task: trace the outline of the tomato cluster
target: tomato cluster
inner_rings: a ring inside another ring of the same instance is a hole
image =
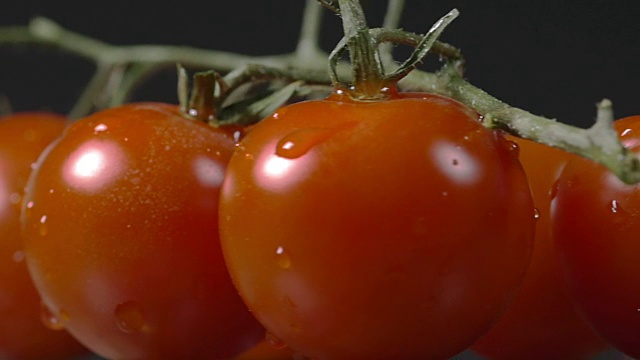
[[[586,358],[612,345],[632,356],[640,356],[637,337],[640,291],[636,283],[640,261],[634,235],[639,231],[640,187],[625,185],[601,166],[577,156],[483,127],[479,114],[455,100],[433,94],[388,92],[385,100],[357,101],[341,90],[323,100],[305,101],[283,107],[251,127],[213,126],[188,118],[177,106],[160,103],[134,103],[101,111],[71,123],[56,115],[28,113],[0,119],[0,231],[0,311],[4,321],[0,325],[0,357],[12,359],[62,359],[91,352],[110,359],[204,358],[211,359],[446,359],[468,348],[490,359]],[[639,147],[640,116],[615,122],[624,145],[633,150]]]
[[[640,358],[640,304],[640,243],[637,238],[640,231],[640,186],[630,186],[623,183],[600,165],[578,158],[568,163],[553,189],[552,215],[555,221],[553,227],[561,265],[565,272],[569,290],[579,310],[599,334],[617,348],[633,358]],[[635,153],[640,155],[640,116],[633,116],[616,121],[614,125],[623,144]]]
[[[29,112],[0,117],[0,349],[0,359],[63,359],[88,353],[86,349],[65,332],[54,332],[47,328],[41,320],[42,315],[47,316],[41,308],[40,297],[32,283],[25,262],[25,256],[20,239],[20,207],[24,194],[24,188],[35,161],[48,144],[59,136],[67,124],[67,120],[62,116],[50,113],[36,112]]]

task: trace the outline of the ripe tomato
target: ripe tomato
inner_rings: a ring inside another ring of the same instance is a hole
[[[230,358],[251,347],[264,336],[264,330],[251,315],[233,287],[224,264],[219,243],[217,217],[219,191],[227,163],[235,143],[231,130],[218,129],[181,117],[176,106],[166,104],[143,103],[127,105],[100,112],[74,123],[56,143],[40,158],[27,186],[23,210],[25,234],[25,255],[33,279],[46,304],[57,321],[94,352],[110,359],[177,359]]]
[[[253,127],[233,154],[221,194],[220,212],[222,249],[233,279],[243,299],[269,332],[296,352],[320,359],[398,359],[447,358],[465,349],[489,328],[505,309],[522,280],[530,257],[534,223],[533,203],[527,182],[516,155],[502,135],[483,128],[474,112],[450,99],[428,94],[392,94],[386,101],[355,101],[338,94],[326,100],[302,102],[285,107]]]
[[[273,344],[265,339],[252,348],[233,359],[236,360],[292,360],[297,359],[291,350],[285,346],[281,346],[278,344]]]
[[[522,139],[510,137],[508,138],[517,143],[520,150],[520,160],[528,177],[537,212],[534,252],[524,283],[515,300],[506,314],[489,333],[474,345],[474,350],[489,359],[532,359],[585,359],[605,349],[607,344],[596,335],[576,311],[574,303],[567,293],[566,286],[558,265],[551,234],[550,216],[551,190],[566,162],[578,156],[545,145]]]
[[[570,291],[580,310],[594,329],[606,340],[631,357],[640,358],[640,283],[640,242],[638,236],[640,232],[640,185],[625,185],[615,176],[600,165],[578,157],[567,164],[558,181],[552,206],[553,234]],[[640,115],[619,120],[614,123],[623,144],[636,153],[640,153]]]
[[[23,112],[0,118],[0,320],[0,359],[63,359],[89,352],[65,331],[53,331],[45,327],[41,319],[40,298],[32,282],[25,264],[20,231],[20,205],[25,187],[32,165],[47,145],[61,135],[67,123],[65,118],[60,115],[43,112]]]

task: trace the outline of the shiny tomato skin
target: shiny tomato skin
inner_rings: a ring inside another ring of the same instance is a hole
[[[570,293],[584,316],[598,334],[621,351],[634,358],[640,358],[640,282],[640,240],[640,185],[624,185],[617,177],[600,165],[580,157],[568,163],[559,178],[552,204],[553,234],[558,251],[561,265],[569,285]],[[640,115],[617,120],[614,125],[620,136],[622,143],[636,153],[640,155]]]
[[[27,186],[23,209],[26,260],[31,274],[44,302],[65,328],[94,352],[109,359],[227,359],[253,346],[264,336],[264,330],[248,311],[232,285],[224,264],[219,243],[217,217],[219,190],[235,140],[229,130],[217,129],[182,117],[176,106],[157,103],[136,103],[102,111],[74,123],[39,160]]]
[[[47,112],[34,111],[15,113],[0,118],[0,320],[0,359],[66,359],[90,352],[64,331],[54,331],[46,327],[41,318],[40,298],[32,282],[25,263],[22,247],[20,220],[20,206],[31,167],[45,147],[61,135],[67,124],[66,118],[61,115]]]
[[[301,360],[300,358],[296,357],[292,351],[288,347],[270,343],[266,338],[247,351],[234,358],[233,360]]]
[[[567,291],[565,282],[558,261],[551,234],[551,195],[553,187],[566,163],[578,156],[549,146],[524,139],[509,136],[519,147],[519,158],[528,178],[537,211],[537,217],[533,256],[523,284],[515,300],[505,315],[494,328],[474,345],[473,349],[486,358],[500,360],[519,359],[523,360],[552,359],[588,359],[607,348],[606,342],[598,337],[577,311],[574,303]]]
[[[527,182],[516,155],[503,137],[482,127],[475,113],[451,99],[427,94],[400,94],[386,101],[360,102],[339,96],[317,101],[302,102],[284,108],[254,126],[232,155],[221,194],[220,213],[222,250],[233,280],[245,302],[273,337],[278,338],[295,351],[316,359],[445,359],[467,348],[496,321],[512,298],[523,277],[530,257],[534,223],[533,205]]]

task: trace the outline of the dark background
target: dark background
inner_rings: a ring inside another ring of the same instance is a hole
[[[605,97],[612,99],[617,117],[639,114],[637,84],[640,77],[640,0],[483,1],[479,0],[407,0],[402,26],[409,31],[425,33],[434,21],[454,7],[460,10],[461,16],[450,25],[441,39],[462,49],[468,61],[467,80],[502,100],[540,115],[582,126],[590,126],[595,115],[595,103]],[[35,15],[45,16],[72,30],[114,44],[161,44],[184,45],[256,55],[285,53],[295,48],[304,0],[235,0],[203,2],[200,8],[174,2],[157,2],[151,7],[138,6],[124,7],[112,2],[59,2],[17,2],[5,5],[0,13],[0,25],[24,25]],[[2,46],[0,50],[0,93],[8,98],[14,110],[46,109],[64,112],[69,110],[92,71],[92,65],[69,55],[45,49],[20,46]],[[137,93],[136,100],[155,100],[175,102],[175,71],[156,77]],[[322,47],[329,51],[341,36],[340,21],[335,15],[325,12]],[[380,26],[386,4],[384,0],[369,0],[366,8],[371,26]]]

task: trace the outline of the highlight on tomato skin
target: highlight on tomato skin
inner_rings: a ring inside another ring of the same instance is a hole
[[[288,348],[286,346],[272,343],[268,340],[264,339],[250,349],[236,357],[232,360],[303,360],[300,358],[295,356],[293,352]]]
[[[555,183],[566,163],[578,156],[561,150],[527,140],[508,136],[519,148],[519,157],[529,181],[537,211],[535,238],[532,260],[523,284],[513,304],[492,330],[481,338],[473,347],[476,352],[489,359],[499,360],[518,359],[584,359],[592,357],[608,348],[608,344],[598,336],[593,331],[577,311],[574,302],[570,297],[558,263],[551,234],[551,198]]]
[[[233,134],[226,128],[216,128],[182,117],[177,106],[157,103],[134,103],[102,111],[75,122],[40,158],[28,181],[22,211],[25,240],[25,258],[34,282],[54,322],[63,327],[95,353],[110,359],[151,359],[155,358],[212,359],[228,359],[248,349],[264,337],[264,330],[248,311],[231,282],[223,260],[218,238],[217,201],[227,162],[235,145]]]
[[[65,359],[90,353],[65,331],[55,331],[46,327],[41,318],[41,307],[40,298],[32,282],[25,263],[21,240],[20,209],[26,183],[33,164],[45,147],[61,135],[67,124],[67,119],[61,115],[47,112],[34,111],[14,113],[0,118],[0,320],[0,359]]]
[[[637,238],[640,231],[640,185],[625,185],[609,171],[595,163],[579,158],[568,163],[559,178],[552,203],[552,230],[561,266],[568,284],[569,292],[580,312],[598,334],[620,351],[633,358],[640,358],[640,342],[638,336],[640,332],[640,282],[640,243]],[[614,126],[623,145],[640,155],[640,115],[614,121]]]
[[[388,100],[360,102],[336,95],[328,100],[302,102],[282,108],[272,116],[255,125],[233,153],[221,192],[220,225],[223,251],[232,279],[249,308],[268,331],[297,353],[320,359],[389,359],[448,358],[471,346],[507,309],[523,279],[531,254],[534,223],[533,203],[526,177],[510,144],[501,135],[482,127],[475,112],[448,98],[423,94],[400,94]]]

